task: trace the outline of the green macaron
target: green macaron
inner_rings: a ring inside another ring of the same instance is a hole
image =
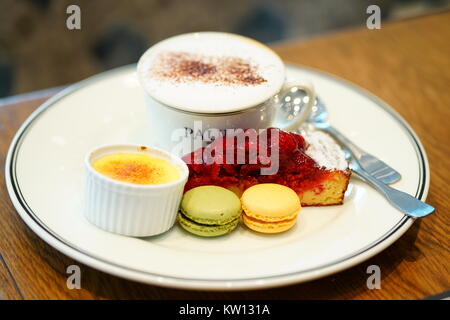
[[[191,189],[184,194],[180,207],[180,211],[178,215],[178,221],[183,228],[189,232],[200,236],[209,237],[221,236],[230,232],[235,229],[239,222],[241,213],[242,212],[240,199],[231,191],[222,187],[214,186],[202,186]]]

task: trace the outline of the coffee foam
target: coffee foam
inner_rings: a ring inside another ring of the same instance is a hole
[[[150,48],[141,58],[138,65],[138,73],[142,84],[146,91],[155,99],[167,105],[188,111],[214,113],[236,111],[262,103],[277,93],[282,87],[285,76],[284,62],[270,49],[257,41],[231,34],[214,32],[203,32],[176,36],[163,41]]]

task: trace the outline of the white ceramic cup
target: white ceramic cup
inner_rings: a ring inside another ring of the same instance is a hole
[[[124,235],[140,237],[157,235],[170,229],[175,222],[183,192],[184,186],[187,181],[189,171],[185,163],[179,158],[162,150],[138,145],[106,145],[95,149],[87,154],[85,158],[86,178],[86,183],[84,205],[84,214],[88,221],[100,228],[107,231]],[[114,180],[97,172],[92,166],[93,161],[103,156],[117,152],[134,153],[142,153],[167,160],[180,169],[180,178],[173,182],[157,185],[138,185]]]
[[[192,151],[197,144],[192,142],[200,134],[205,140],[204,134],[207,130],[217,129],[224,133],[226,129],[240,128],[245,129],[251,128],[256,130],[271,127],[276,127],[286,131],[292,131],[299,128],[311,111],[315,100],[315,95],[312,85],[304,80],[286,83],[279,88],[278,92],[269,98],[254,105],[250,106],[232,106],[232,111],[227,111],[216,112],[212,110],[197,112],[192,111],[179,105],[175,106],[163,103],[153,96],[146,87],[148,79],[147,65],[145,61],[146,56],[151,55],[152,51],[158,44],[145,51],[138,64],[137,71],[140,83],[145,92],[145,99],[150,119],[150,136],[152,144],[180,156]],[[292,99],[285,99],[286,95],[300,89],[306,94],[308,98],[301,101],[302,108],[296,108]],[[253,40],[239,36],[231,35],[253,43],[257,46],[265,46]],[[196,37],[205,34],[211,35],[212,33],[195,33]],[[175,88],[173,95],[181,95]],[[222,37],[225,33],[213,33]],[[274,52],[276,59],[280,59]]]

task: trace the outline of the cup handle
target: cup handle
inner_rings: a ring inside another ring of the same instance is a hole
[[[314,105],[316,96],[312,85],[290,83],[286,83],[278,94],[276,105],[277,105],[275,120],[273,126],[285,131],[293,131],[297,130],[310,114]]]

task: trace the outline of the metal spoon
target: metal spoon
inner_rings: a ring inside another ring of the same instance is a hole
[[[356,159],[352,157],[349,164],[350,169],[359,176],[366,182],[372,186],[380,192],[392,205],[405,214],[414,218],[419,218],[424,217],[434,212],[435,208],[429,205],[406,193],[395,189],[390,187],[374,177],[364,170],[361,167]]]
[[[356,175],[382,193],[390,203],[406,215],[416,218],[424,217],[434,212],[435,208],[419,200],[408,194],[392,188],[386,185],[383,181],[391,182],[398,181],[400,174],[380,160],[364,152],[327,123],[328,114],[323,103],[317,98],[311,114],[306,120],[307,124],[312,125],[329,133],[339,140],[343,146],[346,157],[349,162],[349,167]],[[302,109],[302,103],[304,103],[305,93],[298,90],[283,97],[285,100],[282,109],[284,116],[296,116]],[[370,174],[367,170],[363,165],[369,168]],[[303,131],[300,128],[296,131]]]

